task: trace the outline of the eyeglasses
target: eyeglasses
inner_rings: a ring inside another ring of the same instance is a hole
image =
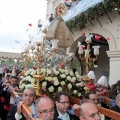
[[[40,111],[36,109],[39,113],[43,115],[47,115],[49,111],[50,114],[52,114],[56,111],[54,111],[54,107],[49,110],[44,110]]]
[[[66,101],[62,102],[58,101],[60,103],[64,105],[66,104],[70,104],[70,101]]]
[[[98,101],[98,99],[97,99],[91,99],[89,100]]]

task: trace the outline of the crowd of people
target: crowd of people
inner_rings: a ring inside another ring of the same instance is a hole
[[[22,96],[18,99],[12,95],[12,91],[19,89],[19,83],[20,79],[19,75],[21,70],[16,71],[14,75],[14,76],[11,74],[7,72],[11,70],[6,69],[5,74],[2,70],[2,73],[0,69],[0,116],[2,120],[24,120],[26,119],[22,112],[21,108],[22,104],[26,104],[29,107],[33,114],[34,119],[37,120],[88,120],[111,120],[111,118],[109,118],[99,113],[97,106],[100,106],[114,111],[120,113],[120,81],[119,79],[115,85],[114,83],[115,89],[111,91],[108,84],[105,76],[102,76],[99,80],[95,82],[95,76],[93,70],[88,73],[89,80],[90,79],[88,84],[85,85],[88,87],[89,91],[86,95],[86,97],[83,103],[83,100],[80,100],[80,105],[78,105],[74,104],[70,110],[70,102],[69,95],[64,91],[56,93],[55,99],[51,98],[48,96],[40,96],[38,99],[36,96],[36,92],[34,88],[30,87],[24,89]],[[109,104],[105,104],[103,100],[107,97],[109,97],[111,100]],[[79,116],[74,115],[74,109],[79,109]],[[108,95],[108,91],[109,91],[110,94]]]

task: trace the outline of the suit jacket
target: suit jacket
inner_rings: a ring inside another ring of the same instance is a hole
[[[74,115],[72,115],[68,113],[69,115],[70,120],[79,120],[79,117],[78,117]],[[58,118],[59,115],[57,110],[55,110],[54,118]],[[59,118],[59,120],[63,120],[61,119]]]
[[[118,90],[115,90],[111,92],[110,99],[114,99],[115,101],[115,96],[118,94],[117,91]]]
[[[120,114],[120,108],[116,105],[110,110],[116,111],[114,112],[119,112]]]
[[[15,105],[11,107],[8,113],[7,118],[6,120],[17,120],[15,118],[15,114],[17,111],[17,105]],[[23,115],[22,113],[22,118],[19,120],[26,120],[26,119]]]

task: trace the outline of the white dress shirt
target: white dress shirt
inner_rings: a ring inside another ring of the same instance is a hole
[[[67,114],[66,112],[63,116],[57,109],[59,116],[57,117],[63,120],[70,120],[68,112]]]

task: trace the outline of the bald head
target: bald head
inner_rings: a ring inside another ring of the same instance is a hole
[[[38,98],[35,105],[36,105],[36,113],[37,117],[42,119],[45,120],[53,120],[54,116],[54,103],[51,98],[50,98],[46,96],[47,97],[42,97]]]
[[[80,120],[100,120],[99,112],[97,106],[95,104],[91,103],[85,103],[83,104],[82,105],[80,111]]]

